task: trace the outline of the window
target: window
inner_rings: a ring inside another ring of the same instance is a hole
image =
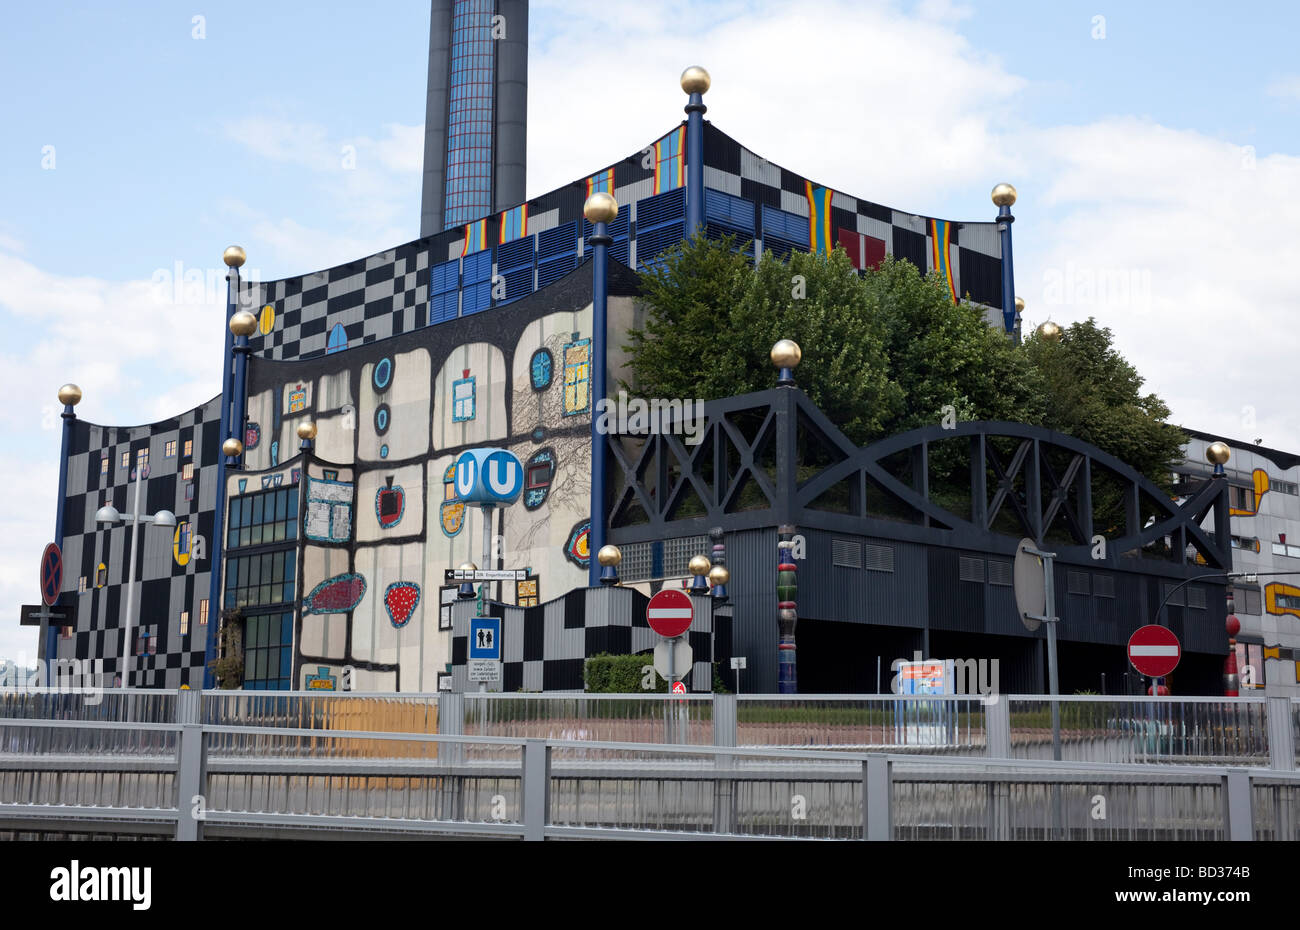
[[[1279,542],[1275,542],[1271,544],[1272,554],[1293,558],[1300,558],[1300,545],[1290,544]]]
[[[193,501],[195,486],[193,481],[188,481],[185,486],[185,501]]]
[[[563,346],[564,370],[564,404],[563,415],[568,416],[589,412],[590,406],[590,339],[581,339]]]
[[[1193,587],[1188,589],[1187,598],[1187,606],[1191,608],[1201,609],[1205,609],[1206,605],[1206,593],[1204,588]]]
[[[171,441],[167,441],[164,446],[164,458],[173,458],[176,453],[177,442],[173,440]]]
[[[124,450],[121,454],[120,463],[120,467],[124,469],[130,466],[130,450]]]
[[[522,607],[537,606],[539,602],[539,579],[534,577],[516,581],[516,605]]]
[[[1294,482],[1290,482],[1274,479],[1270,479],[1270,489],[1279,493],[1295,496],[1300,494],[1300,487]]]
[[[199,624],[204,626],[208,621],[209,603],[209,599],[203,599],[200,601]]]
[[[107,569],[106,564],[101,562],[97,567],[96,578],[96,587],[102,588],[107,584]]]
[[[475,418],[475,377],[466,377],[453,381],[452,389],[453,407],[453,422],[461,422],[471,420]]]
[[[530,379],[533,390],[538,391],[544,390],[551,385],[554,362],[552,355],[548,350],[543,348],[538,350],[532,355],[530,363]]]
[[[137,466],[141,468],[147,468],[149,464],[150,450],[147,448],[143,448],[137,451]]]
[[[1300,609],[1300,596],[1279,594],[1276,597],[1276,604],[1278,608],[1285,609]]]
[[[1236,646],[1239,674],[1240,690],[1252,689],[1261,690],[1265,688],[1265,666],[1262,645],[1244,643],[1238,640]]]
[[[1258,588],[1252,589],[1234,586],[1233,590],[1234,612],[1260,616],[1262,612],[1262,594]]]
[[[107,476],[109,471],[109,464],[110,456],[106,451],[101,454],[100,475],[103,476]]]
[[[193,439],[188,439],[184,441],[183,450],[183,454],[186,458],[192,456]]]
[[[292,665],[293,614],[289,612],[252,615],[246,618],[244,633],[244,688],[250,690],[289,690]]]
[[[346,331],[341,323],[336,323],[331,330],[328,337],[326,349],[326,354],[331,354],[347,348],[348,341]]]
[[[152,637],[144,630],[139,630],[137,636],[136,650],[135,655],[142,656],[154,654],[151,650],[151,641]]]
[[[225,601],[228,607],[251,607],[294,602],[296,583],[296,552],[292,549],[227,559]]]
[[[1229,486],[1229,497],[1230,509],[1250,513],[1255,513],[1255,496],[1254,489],[1250,487]]]
[[[684,153],[685,127],[682,126],[655,143],[655,164],[653,193],[658,194],[680,187],[684,184]]]
[[[73,639],[73,626],[62,626],[60,635],[62,639]]]
[[[1260,543],[1258,538],[1234,536],[1231,537],[1231,546],[1235,548],[1257,552],[1260,552]]]
[[[230,501],[230,514],[227,535],[227,549],[276,543],[297,539],[298,490],[295,486],[281,489],[239,496]]]
[[[586,178],[586,198],[597,192],[613,194],[614,190],[614,167]]]
[[[189,632],[189,620],[190,618],[189,611],[181,611],[179,619],[179,631],[181,636],[186,636]]]

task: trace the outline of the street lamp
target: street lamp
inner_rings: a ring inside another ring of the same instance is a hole
[[[177,523],[175,515],[170,511],[164,509],[153,515],[141,515],[140,510],[140,495],[141,485],[146,476],[147,465],[137,464],[133,510],[131,516],[123,516],[112,504],[106,504],[96,512],[95,522],[112,525],[120,522],[133,524],[135,528],[132,533],[128,571],[127,590],[127,600],[124,623],[122,655],[122,688],[128,687],[129,679],[130,637],[135,597],[134,587],[137,544],[139,534],[138,529],[141,524],[150,524],[166,528],[174,528]]]

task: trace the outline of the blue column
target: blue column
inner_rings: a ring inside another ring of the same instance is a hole
[[[703,94],[709,90],[711,79],[707,71],[700,66],[691,66],[684,70],[680,79],[680,86],[689,98],[685,110],[687,116],[686,139],[686,153],[687,219],[686,238],[691,240],[704,225],[704,198],[703,115],[707,109],[703,102]]]
[[[243,442],[247,423],[247,359],[250,352],[247,335],[242,334],[235,336],[233,352],[234,359],[230,411],[231,421],[230,432],[233,437]],[[245,453],[241,451],[240,455],[231,459],[227,464],[242,468]]]
[[[1015,203],[1016,195],[1015,189],[1009,185],[1001,184],[994,188],[993,199],[998,208],[997,222],[1001,248],[1002,294],[1002,308],[1005,332],[1014,339],[1016,338],[1016,318],[1012,239],[1012,224],[1015,219],[1011,212],[1011,205]]]
[[[63,532],[67,485],[67,469],[73,429],[75,420],[75,405],[81,398],[81,390],[72,385],[65,385],[59,392],[59,398],[65,402],[61,416],[63,420],[55,530],[53,540],[61,551],[63,547]],[[42,625],[46,635],[43,646],[45,661],[52,677],[53,662],[57,659],[57,638],[56,627],[47,622]]]
[[[211,667],[216,658],[217,632],[221,617],[221,604],[224,531],[224,519],[226,503],[226,456],[219,449],[216,464],[212,471],[215,475],[215,509],[211,544],[209,548],[210,571],[209,608],[204,663],[203,688],[208,689],[215,687],[215,679]],[[229,267],[227,276],[228,286],[227,307],[223,327],[224,347],[219,436],[222,443],[231,436],[232,369],[233,337],[229,328],[230,320],[237,311],[239,290],[239,268],[244,262],[244,250],[233,247],[227,249],[223,259]]]
[[[607,232],[606,221],[595,222],[591,241],[593,248],[593,323],[591,377],[591,419],[592,465],[590,504],[589,557],[589,585],[593,587],[600,585],[600,569],[596,555],[605,544],[606,457],[605,438],[600,427],[599,404],[607,395],[607,250],[612,241]]]

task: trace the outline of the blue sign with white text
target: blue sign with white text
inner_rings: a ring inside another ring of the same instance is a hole
[[[469,659],[495,660],[500,661],[501,657],[500,628],[500,618],[488,617],[475,617],[471,619],[468,655]]]

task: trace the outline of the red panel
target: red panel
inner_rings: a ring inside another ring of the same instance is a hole
[[[843,247],[855,268],[862,269],[860,251],[860,236],[855,230],[837,229],[838,243]]]
[[[876,268],[884,261],[886,254],[886,243],[882,240],[864,235],[863,263],[861,267]]]

